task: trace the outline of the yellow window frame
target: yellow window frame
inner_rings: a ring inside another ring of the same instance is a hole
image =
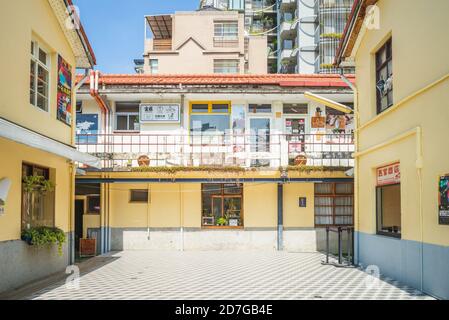
[[[211,114],[218,115],[231,115],[231,102],[229,101],[192,101],[190,102],[189,103],[189,115],[207,115]],[[215,104],[219,104],[228,105],[228,112],[222,112],[218,113],[216,112],[212,112],[212,106]],[[208,105],[208,112],[192,112],[193,106],[193,105],[198,104]]]

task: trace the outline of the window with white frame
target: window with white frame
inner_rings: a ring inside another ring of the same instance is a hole
[[[41,47],[37,41],[32,41],[31,44],[30,75],[30,104],[31,104],[45,111],[48,111],[49,99],[49,80],[50,58],[50,54],[46,50]]]
[[[234,47],[238,46],[238,21],[230,21],[228,22],[214,22],[214,47]]]
[[[158,59],[150,59],[149,62],[150,70],[150,74],[158,74]]]
[[[239,60],[237,59],[217,59],[215,60],[214,61],[214,73],[218,73],[223,74],[228,73],[232,73],[236,74],[239,73]]]
[[[115,125],[115,130],[120,131],[140,131],[139,116],[139,109],[140,101],[131,101],[129,102],[116,102]]]

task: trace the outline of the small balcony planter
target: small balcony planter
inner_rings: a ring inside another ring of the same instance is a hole
[[[39,246],[37,247],[56,245],[58,246],[58,252],[59,256],[62,256],[62,246],[66,241],[66,237],[64,231],[58,228],[54,227],[36,227],[30,228],[22,231],[21,238],[26,243],[31,246]]]

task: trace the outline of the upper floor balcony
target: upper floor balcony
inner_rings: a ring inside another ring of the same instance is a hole
[[[203,166],[234,167],[245,169],[257,168],[276,169],[283,167],[293,166],[309,168],[337,168],[341,170],[353,167],[354,163],[352,156],[354,149],[353,134],[272,134],[260,129],[259,133],[245,134],[196,133],[186,134],[80,134],[76,135],[76,144],[79,151],[91,154],[101,159],[103,171],[140,171],[154,167],[199,167]]]

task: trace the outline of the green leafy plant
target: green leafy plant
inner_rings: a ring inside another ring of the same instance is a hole
[[[36,175],[32,175],[30,176],[25,176],[22,181],[23,181],[23,190],[27,193],[35,192],[45,194],[45,193],[53,191],[55,186],[53,182],[49,180],[45,179],[45,177],[43,176]]]
[[[52,245],[57,244],[58,248],[58,254],[62,257],[62,246],[66,241],[66,237],[65,233],[61,229],[54,227],[34,227],[22,231],[21,239],[26,242],[30,245],[42,246],[47,245]]]
[[[224,217],[220,217],[217,221],[217,225],[220,226],[225,226],[227,223],[227,219]]]
[[[175,166],[171,167],[133,167],[132,170],[134,172],[152,172],[163,173],[174,174],[178,172],[236,172],[242,172],[249,171],[244,168],[236,166],[200,166],[196,167],[182,166]]]

